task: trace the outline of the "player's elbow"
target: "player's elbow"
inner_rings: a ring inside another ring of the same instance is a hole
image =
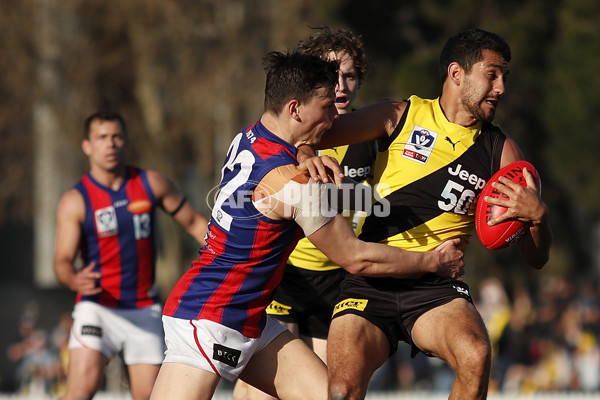
[[[338,264],[348,272],[355,275],[364,275],[369,276],[372,269],[372,263],[367,260],[363,258],[358,254],[350,254],[338,263]]]
[[[56,259],[53,263],[53,269],[56,277],[59,282],[60,283],[62,284],[61,278],[63,274],[62,273],[62,269],[59,262]]]
[[[55,268],[55,276],[58,282],[59,283],[63,286],[69,288],[69,282],[66,276],[67,275],[63,273],[62,270]]]
[[[545,253],[547,254],[540,255],[533,257],[529,257],[527,260],[528,265],[535,269],[541,269],[546,265],[549,260],[549,254]]]
[[[344,263],[346,264],[341,266],[348,272],[354,275],[363,275],[366,270],[365,266],[360,263]]]
[[[532,242],[525,242],[521,249],[521,254],[528,265],[535,269],[540,269],[544,267],[548,262],[550,257],[550,251],[552,239],[550,235],[547,239],[536,244]]]
[[[546,265],[549,260],[549,248],[540,249],[542,248],[527,249],[521,248],[521,254],[526,263],[531,267],[535,269],[542,269]]]
[[[69,273],[74,269],[70,264],[59,260],[55,260],[54,265],[54,270],[57,281],[62,285],[72,290],[72,285],[71,280],[73,273]]]

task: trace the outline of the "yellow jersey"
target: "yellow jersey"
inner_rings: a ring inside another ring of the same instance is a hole
[[[487,181],[499,167],[505,136],[498,127],[490,123],[478,123],[467,128],[448,121],[437,99],[430,100],[411,96],[402,120],[388,140],[387,148],[380,148],[374,168],[373,184],[377,198],[365,221],[360,238],[367,241],[386,243],[403,249],[415,251],[428,251],[450,238],[461,236],[468,240],[473,231],[475,203],[478,196]]]

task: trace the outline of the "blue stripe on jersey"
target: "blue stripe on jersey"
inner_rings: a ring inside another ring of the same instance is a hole
[[[103,279],[109,279],[112,285],[117,282],[119,287],[114,306],[120,308],[135,308],[140,300],[152,303],[158,301],[157,297],[152,301],[147,298],[148,294],[138,294],[139,268],[146,268],[154,269],[155,251],[155,246],[151,246],[152,254],[139,254],[137,242],[140,238],[140,228],[136,228],[135,224],[140,225],[139,219],[143,219],[147,227],[144,231],[143,239],[154,241],[153,217],[155,208],[155,198],[150,188],[145,171],[128,166],[126,179],[118,190],[114,190],[101,184],[88,173],[86,177],[91,183],[90,189],[102,194],[110,199],[110,204],[106,204],[101,207],[113,207],[117,223],[117,231],[109,235],[117,238],[118,248],[110,248],[111,255],[101,254],[100,246],[101,234],[96,232],[95,211],[88,190],[82,180],[74,186],[83,196],[86,209],[86,215],[82,230],[83,235],[81,243],[82,253],[85,265],[95,260],[96,264],[95,271],[102,272],[101,257],[109,257],[111,261],[110,277],[103,275]],[[148,200],[152,206],[142,214],[134,214],[128,210],[128,205],[137,198],[131,198],[130,190],[136,191],[138,200]],[[101,303],[111,289],[106,288],[103,294],[84,298],[88,300]],[[138,184],[134,181],[139,175],[141,186],[131,186]],[[140,266],[140,262],[146,262],[150,264]],[[121,263],[114,262],[116,256]],[[119,270],[113,269],[115,265]]]

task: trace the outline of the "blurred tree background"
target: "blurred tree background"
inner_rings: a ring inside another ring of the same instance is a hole
[[[56,298],[71,306],[74,296],[56,287],[52,269],[56,205],[60,196],[87,170],[87,161],[80,147],[85,117],[95,110],[108,108],[120,111],[128,122],[131,141],[130,163],[161,171],[178,183],[194,206],[208,215],[207,195],[218,181],[222,162],[230,141],[239,129],[254,122],[262,111],[264,76],[260,59],[267,51],[289,49],[310,33],[309,26],[349,27],[362,36],[374,67],[359,93],[358,106],[384,98],[405,98],[414,93],[428,98],[439,95],[438,56],[447,37],[466,27],[478,27],[498,33],[512,45],[513,57],[507,92],[496,115],[496,122],[519,143],[527,159],[534,163],[542,175],[544,197],[550,208],[555,241],[549,265],[542,271],[529,270],[512,248],[493,252],[484,249],[474,236],[469,250],[467,280],[472,284],[492,274],[508,284],[535,286],[543,275],[559,274],[573,280],[597,280],[599,268],[600,175],[596,174],[600,144],[600,95],[600,23],[600,3],[595,0],[527,1],[505,0],[369,0],[135,0],[115,1],[85,0],[1,0],[0,29],[3,55],[0,59],[0,189],[0,245],[3,256],[1,322],[13,325],[26,298],[42,296],[47,306]],[[163,297],[196,255],[197,246],[171,219],[160,217],[158,281]]]

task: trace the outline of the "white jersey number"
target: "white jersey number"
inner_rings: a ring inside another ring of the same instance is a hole
[[[475,198],[475,192],[469,189],[465,190],[464,186],[452,180],[448,180],[447,184],[441,194],[441,197],[446,201],[438,200],[438,207],[443,210],[449,212],[453,212],[457,214],[467,214]]]
[[[248,182],[255,160],[254,155],[248,150],[244,149],[238,153],[239,144],[244,134],[240,133],[233,140],[228,151],[228,156],[225,164],[222,170],[222,180],[227,169],[233,171],[236,165],[240,165],[239,172],[220,189],[216,199],[212,213],[213,218],[218,222],[221,227],[228,231],[230,230],[231,224],[233,217],[222,209],[225,202],[231,200],[231,197],[239,187]],[[229,207],[238,206],[243,207],[243,202],[251,200],[246,198],[228,203]]]

